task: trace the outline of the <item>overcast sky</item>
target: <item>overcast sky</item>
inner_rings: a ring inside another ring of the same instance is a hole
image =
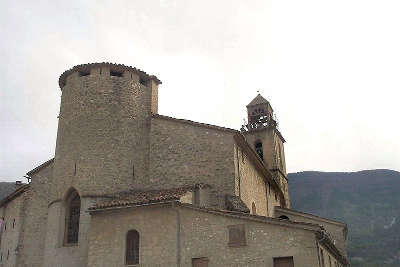
[[[0,181],[14,181],[20,179],[26,172],[54,156],[60,96],[57,79],[63,71],[77,64],[105,61],[135,66],[159,77],[162,81],[159,92],[159,113],[165,115],[239,129],[246,114],[245,106],[256,96],[258,90],[270,101],[278,116],[280,129],[287,142],[285,147],[288,172],[307,170],[334,171],[352,171],[381,168],[400,170],[400,107],[400,0],[317,0],[215,1],[171,0],[115,1],[14,1],[0,0]]]

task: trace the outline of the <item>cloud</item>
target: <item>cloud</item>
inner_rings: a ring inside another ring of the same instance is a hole
[[[135,66],[160,77],[164,84],[160,88],[160,113],[239,129],[245,115],[245,106],[259,90],[270,100],[279,118],[281,131],[286,139],[286,160],[289,171],[308,170],[353,170],[379,168],[399,169],[400,163],[399,127],[396,121],[400,82],[397,77],[400,70],[400,36],[396,34],[400,19],[397,15],[400,8],[398,1],[346,1],[324,2],[313,0],[301,1],[195,1],[191,0],[151,1],[3,1],[0,13],[0,33],[3,38],[0,44],[0,120],[1,124],[0,179],[15,180],[37,165],[53,156],[54,152],[60,96],[57,80],[61,73],[74,65],[90,62],[109,61]]]

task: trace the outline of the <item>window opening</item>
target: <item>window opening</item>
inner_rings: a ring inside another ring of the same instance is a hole
[[[255,150],[258,155],[263,162],[263,151],[262,144],[261,142],[257,142],[255,145]]]
[[[252,204],[252,214],[254,214],[255,216],[256,212],[256,206],[254,202]]]
[[[123,75],[123,73],[122,72],[114,71],[110,71],[110,75],[113,76],[118,77],[122,77]]]
[[[66,223],[65,243],[70,244],[74,244],[78,243],[79,231],[80,214],[80,210],[81,202],[79,194],[75,191],[72,191],[69,196],[67,200]]]
[[[126,264],[128,265],[132,265],[139,264],[139,233],[135,230],[131,230],[127,232],[126,245]]]
[[[192,258],[192,267],[208,267],[208,265],[209,259],[205,257],[201,257],[203,258]]]
[[[79,71],[79,75],[80,77],[85,76],[91,75],[90,74],[90,72],[88,71]]]

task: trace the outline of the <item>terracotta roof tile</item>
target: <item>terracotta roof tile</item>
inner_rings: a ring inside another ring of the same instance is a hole
[[[210,187],[209,185],[203,184],[195,184],[197,185],[185,186],[176,188],[156,190],[142,191],[130,191],[120,192],[106,197],[111,197],[112,199],[105,202],[99,203],[88,209],[92,210],[131,205],[138,205],[178,200],[185,194],[194,190],[198,188]]]

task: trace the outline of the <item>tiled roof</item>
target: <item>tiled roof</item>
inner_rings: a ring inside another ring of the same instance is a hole
[[[231,132],[236,133],[241,133],[237,130],[220,126],[203,123],[193,121],[185,119],[180,119],[163,115],[156,114],[152,114],[152,117],[161,119],[174,121],[183,123],[190,124],[195,126],[213,129],[218,130]]]
[[[243,201],[239,196],[227,195],[226,196],[226,201],[227,209],[233,211],[237,211],[247,213],[251,212],[250,211],[249,209]]]
[[[263,97],[259,94],[247,105],[247,107],[252,106],[253,106],[266,103],[269,104],[269,102]]]
[[[120,192],[107,197],[111,197],[112,199],[105,202],[99,203],[88,209],[91,210],[102,209],[107,208],[123,206],[134,205],[139,205],[153,203],[166,202],[175,200],[179,200],[183,195],[194,190],[198,188],[210,187],[209,185],[203,184],[195,184],[197,185],[184,186],[176,188],[156,190],[142,191],[132,191]]]
[[[7,203],[14,199],[23,193],[28,189],[29,189],[30,185],[28,184],[24,184],[19,187],[16,188],[15,191],[14,191],[0,201],[0,207],[1,207]]]
[[[54,162],[54,158],[53,158],[49,160],[36,167],[27,173],[28,176],[32,176],[30,175],[34,174],[47,166]]]

